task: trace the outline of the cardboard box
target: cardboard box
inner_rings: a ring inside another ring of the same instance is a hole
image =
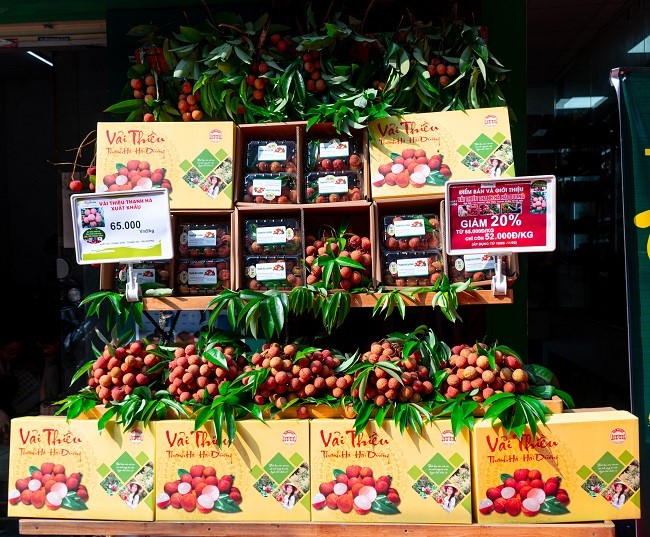
[[[154,433],[147,427],[135,427],[127,431],[110,420],[101,432],[96,419],[66,420],[65,416],[34,416],[12,419],[11,426],[8,505],[7,512],[11,517],[152,521],[154,517]]]
[[[473,500],[476,522],[483,524],[544,523],[581,522],[599,520],[640,519],[639,418],[625,411],[607,410],[595,410],[591,412],[567,412],[550,416],[545,426],[540,426],[535,437],[526,429],[520,442],[514,434],[507,434],[499,422],[477,422],[472,433],[472,456]],[[623,495],[617,495],[615,489],[620,481]]]
[[[444,195],[446,181],[455,179],[482,180],[491,177],[515,177],[508,112],[506,107],[489,108],[416,114],[409,114],[399,117],[394,116],[369,123],[369,145],[371,192],[373,199],[420,195]]]
[[[170,210],[233,209],[233,162],[235,147],[235,124],[231,122],[205,122],[184,123],[172,122],[99,122],[97,128],[97,192],[139,189],[166,188],[170,191]]]
[[[471,490],[469,433],[465,430],[461,436],[454,438],[449,420],[437,420],[427,425],[420,436],[409,429],[402,434],[397,426],[387,420],[379,428],[373,420],[362,433],[356,434],[353,419],[319,419],[310,421],[311,453],[312,521],[344,523],[432,523],[471,524]],[[445,501],[446,491],[450,494]]]
[[[155,423],[156,441],[156,520],[175,521],[226,521],[230,522],[253,521],[264,522],[309,521],[310,511],[309,450],[309,422],[305,420],[277,420],[266,423],[256,420],[238,420],[235,441],[228,447],[226,433],[222,434],[224,441],[219,448],[213,422],[209,422],[195,433],[193,420],[163,420]]]

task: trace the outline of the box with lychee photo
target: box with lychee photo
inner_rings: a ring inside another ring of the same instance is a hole
[[[498,420],[494,423],[482,421],[477,422],[472,433],[472,456],[473,500],[476,522],[484,524],[544,523],[583,522],[598,520],[639,519],[640,514],[639,426],[637,417],[626,411],[595,409],[549,415],[545,425],[541,423],[534,436],[527,427],[519,438],[514,432],[507,432]]]
[[[501,177],[514,177],[515,173],[508,111],[505,106],[462,111],[458,110],[394,116],[374,121],[369,124],[369,142],[371,194],[373,199],[428,195],[444,195],[446,182],[453,179],[478,180]]]
[[[8,500],[7,513],[9,517],[150,521],[154,518],[154,435],[150,428],[136,425],[127,431],[110,419],[101,431],[98,427],[98,421],[94,419],[66,420],[66,416],[33,416],[13,419],[11,423]]]
[[[373,419],[363,431],[356,432],[353,419],[315,419],[310,424],[311,452],[312,521],[344,523],[425,523],[468,524],[472,523],[469,432],[465,430],[458,436],[454,436],[449,420],[439,420],[426,424],[420,433],[410,429],[401,432],[398,426],[386,420],[379,427]]]
[[[154,423],[156,439],[156,470],[155,519],[166,521],[198,521],[269,522],[296,521],[305,522],[310,520],[309,439],[309,424],[307,420],[289,419],[265,422],[254,420],[238,420],[233,441],[229,445],[227,432],[223,431],[220,439],[211,420],[195,431],[193,420],[165,420]]]
[[[233,159],[235,148],[235,125],[231,122],[193,122],[189,123],[167,122],[98,122],[97,127],[96,156],[96,178],[95,191],[99,193],[164,188],[168,189],[171,210],[233,209]]]

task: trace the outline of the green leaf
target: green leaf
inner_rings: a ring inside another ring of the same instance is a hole
[[[241,512],[241,509],[238,504],[231,499],[229,495],[223,494],[214,502],[213,510],[226,513],[234,513]]]
[[[179,30],[180,30],[180,35],[185,42],[194,43],[198,43],[204,38],[203,33],[198,30],[197,29],[185,26],[181,26]]]
[[[557,500],[555,496],[550,495],[545,497],[545,501],[541,504],[540,509],[541,512],[552,515],[560,515],[569,513],[569,509],[563,504]]]
[[[380,494],[382,495],[377,495],[376,499],[372,502],[371,507],[371,511],[381,514],[389,515],[400,514],[398,507],[392,502],[388,500],[386,495]]]
[[[107,113],[125,114],[141,109],[145,102],[141,99],[130,99],[128,100],[122,101],[110,106],[103,111]]]
[[[80,511],[87,510],[88,508],[85,502],[77,495],[76,491],[69,491],[62,499],[61,507],[67,509],[74,511]]]

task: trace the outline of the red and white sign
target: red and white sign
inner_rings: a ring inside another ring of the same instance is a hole
[[[555,232],[555,176],[532,176],[519,178],[495,179],[487,181],[450,181],[446,182],[445,205],[446,248],[449,255],[458,255],[476,252],[491,253],[541,252],[555,250],[556,237]]]

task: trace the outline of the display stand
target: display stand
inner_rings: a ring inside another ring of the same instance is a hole
[[[301,523],[292,522],[280,523],[176,522],[147,522],[45,519],[20,519],[19,530],[22,535],[117,535],[175,537],[181,535],[192,537],[255,537],[277,535],[285,537],[336,537],[354,533],[355,537],[392,537],[399,535],[413,537],[532,537],[615,537],[615,525],[610,521],[583,523],[538,524],[486,525],[406,524],[373,524]]]

